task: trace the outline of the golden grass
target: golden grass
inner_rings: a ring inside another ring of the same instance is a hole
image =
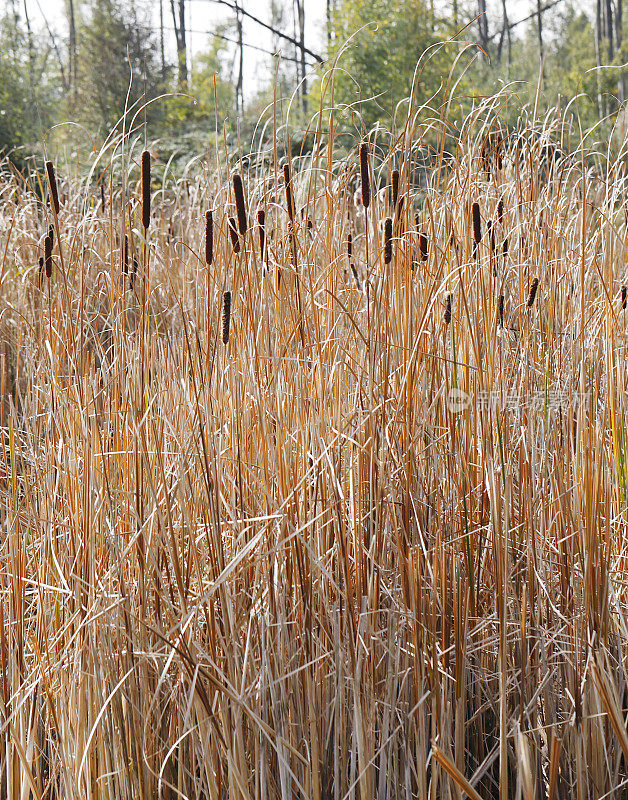
[[[626,561],[626,209],[623,159],[616,153],[595,162],[571,138],[572,155],[549,161],[548,146],[574,133],[550,121],[529,122],[506,137],[488,100],[464,122],[454,143],[440,115],[428,123],[410,123],[391,137],[358,138],[346,156],[334,156],[333,117],[319,131],[313,154],[283,164],[276,150],[175,181],[145,186],[149,162],[127,139],[95,158],[91,181],[68,178],[57,164],[58,210],[39,201],[47,179],[4,174],[0,186],[2,370],[0,656],[1,797],[13,798],[176,798],[390,800],[401,798],[621,798],[628,792]],[[433,171],[420,171],[421,146],[436,141]]]

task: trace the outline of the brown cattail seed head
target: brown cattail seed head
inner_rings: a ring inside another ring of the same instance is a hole
[[[451,322],[451,294],[448,294],[446,300],[446,307],[444,315],[444,320],[447,325]]]
[[[421,261],[426,261],[428,257],[428,240],[427,235],[424,231],[419,234],[419,249],[420,253]]]
[[[205,216],[205,259],[207,265],[211,265],[213,260],[213,210],[207,210]]]
[[[247,218],[243,185],[241,175],[237,173],[233,177],[233,185],[239,231],[244,238],[247,230]]]
[[[473,227],[474,237],[474,242],[476,246],[481,240],[481,227],[480,208],[478,203],[474,201],[472,208]]]
[[[46,236],[44,243],[44,260],[46,275],[47,278],[51,278],[52,274],[52,257],[53,243],[50,237]]]
[[[124,275],[128,273],[129,249],[129,242],[128,235],[126,234],[124,235],[123,256],[123,269]]]
[[[503,327],[504,321],[504,296],[503,294],[499,296],[498,311],[499,309],[499,323],[500,327]]]
[[[370,206],[371,194],[369,172],[369,154],[368,143],[362,142],[360,149],[360,168],[361,190],[362,204],[366,209]]]
[[[625,285],[623,285],[621,291],[621,296],[622,310],[625,310],[627,306],[628,294],[628,287]]]
[[[352,255],[352,236],[349,232],[347,242],[347,254],[350,259]]]
[[[54,167],[53,163],[47,160],[45,164],[48,182],[50,203],[56,215],[59,213],[59,200],[58,191]]]
[[[100,186],[101,204],[102,210],[104,213],[105,209],[105,199],[104,184],[102,183],[101,182]]]
[[[384,263],[389,264],[392,259],[392,252],[393,248],[392,243],[392,217],[386,217],[384,225]]]
[[[263,261],[265,257],[265,212],[263,209],[259,209],[257,213],[258,230],[260,253]]]
[[[288,214],[291,222],[294,222],[295,210],[294,200],[292,190],[291,176],[289,164],[284,164],[283,170],[286,204]]]
[[[527,303],[528,308],[532,307],[534,303],[537,293],[539,283],[539,279],[535,278],[532,283]]]
[[[142,194],[142,222],[144,229],[148,229],[150,225],[151,186],[151,165],[150,152],[144,149],[141,156],[141,172]]]
[[[223,297],[223,306],[222,329],[222,340],[223,344],[227,344],[229,340],[230,328],[231,306],[231,291],[225,291]]]
[[[49,225],[48,234],[49,238],[51,239],[52,245],[54,248],[54,244],[55,230],[53,225]]]
[[[392,206],[393,210],[396,209],[397,204],[399,197],[399,169],[394,169],[392,173]]]
[[[228,224],[232,245],[234,253],[240,253],[240,243],[238,234],[237,225],[236,221],[234,217],[228,217]]]
[[[504,212],[504,203],[503,198],[500,198],[497,209],[498,223],[502,223]]]

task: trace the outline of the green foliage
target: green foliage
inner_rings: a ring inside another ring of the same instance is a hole
[[[134,0],[92,0],[79,29],[78,71],[79,79],[70,100],[71,111],[89,126],[95,125],[101,133],[109,131],[122,116],[128,96],[128,106],[149,101],[165,91],[168,75],[159,63],[157,43],[151,31],[150,18],[141,12]],[[159,120],[160,108],[154,104],[147,109],[147,120],[154,121]]]
[[[364,121],[368,125],[376,120],[393,118],[398,103],[409,94],[418,61],[426,54],[415,85],[415,100],[419,104],[428,100],[446,78],[458,50],[453,46],[438,46],[451,35],[450,23],[434,15],[423,0],[344,0],[336,13],[334,23],[334,49],[336,53],[357,30],[339,63],[341,68],[337,73],[336,86],[337,97],[341,102],[350,103],[377,98],[375,103],[369,102],[361,111]]]
[[[6,12],[0,18],[0,150],[12,152],[39,139],[49,120],[55,93],[50,81],[49,50],[41,48],[35,36],[29,36],[15,14]],[[22,154],[13,152],[12,159],[19,162]]]

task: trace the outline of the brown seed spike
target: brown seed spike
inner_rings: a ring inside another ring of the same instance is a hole
[[[399,169],[394,169],[392,173],[392,206],[393,210],[396,209],[399,197]]]
[[[52,274],[52,257],[53,243],[49,236],[46,236],[44,243],[44,260],[46,275],[47,278],[51,278]]]
[[[244,238],[248,227],[243,184],[240,174],[236,173],[233,177],[233,185],[239,231]]]
[[[52,244],[54,248],[54,244],[55,230],[53,225],[49,225],[48,235],[51,240]]]
[[[128,274],[129,252],[129,242],[128,235],[126,234],[124,235],[123,256],[123,272],[125,275]]]
[[[257,213],[259,244],[260,252],[262,261],[264,261],[266,253],[265,252],[266,237],[265,234],[265,212],[263,209],[259,209]]]
[[[149,150],[143,150],[141,157],[141,173],[142,195],[142,223],[145,230],[149,228],[150,224],[151,206],[151,160]]]
[[[621,298],[622,310],[625,310],[627,306],[628,296],[628,287],[625,285],[623,285],[621,291]]]
[[[474,238],[474,242],[476,246],[480,243],[481,239],[481,225],[480,208],[478,203],[474,201],[472,208],[473,226]]]
[[[349,232],[347,242],[347,254],[350,259],[352,255],[352,236]]]
[[[213,210],[207,210],[205,216],[205,259],[207,265],[211,265],[213,260]]]
[[[49,194],[51,205],[56,215],[58,215],[60,207],[59,202],[59,198],[54,166],[51,161],[46,161],[45,165],[49,188]]]
[[[360,170],[361,188],[362,204],[366,210],[370,206],[371,195],[369,171],[369,150],[367,142],[362,142],[360,149]]]
[[[384,225],[384,263],[389,264],[392,259],[393,248],[392,239],[392,228],[393,226],[391,217],[386,217]]]
[[[421,261],[426,261],[428,257],[428,240],[427,235],[424,231],[419,234],[419,246]]]
[[[504,210],[504,203],[503,198],[500,198],[497,209],[498,222],[501,224],[503,220]]]
[[[535,278],[532,283],[529,295],[527,302],[527,307],[530,308],[534,303],[536,297],[539,284],[539,279]]]
[[[451,300],[451,294],[448,294],[446,300],[446,307],[444,315],[444,320],[447,325],[451,322],[451,309],[452,305]]]
[[[292,187],[290,168],[289,164],[285,164],[283,169],[286,203],[287,211],[291,222],[294,223],[295,209]]]
[[[229,340],[230,328],[231,306],[231,291],[225,291],[223,297],[223,306],[222,329],[222,340],[223,344],[227,344]]]
[[[238,234],[237,225],[236,221],[234,217],[228,217],[228,224],[232,245],[234,253],[240,253],[240,243]]]
[[[503,329],[504,321],[504,296],[503,294],[499,296],[499,302],[498,306],[499,310],[499,324]]]

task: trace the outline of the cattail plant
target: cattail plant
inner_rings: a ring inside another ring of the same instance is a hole
[[[150,225],[151,209],[151,160],[149,150],[143,150],[141,157],[141,177],[142,199],[142,224],[146,232]]]
[[[350,233],[348,234],[347,243],[347,255],[350,260],[352,256],[352,234]]]
[[[499,321],[499,325],[503,328],[504,322],[504,296],[502,293],[499,297],[498,306]]]
[[[236,221],[234,217],[230,216],[228,219],[228,226],[231,239],[232,247],[234,253],[240,253],[240,243],[238,233],[237,225]]]
[[[104,213],[106,209],[105,200],[104,184],[102,182],[100,185],[101,204],[101,208],[103,212]]]
[[[294,225],[295,209],[294,198],[292,188],[291,173],[289,164],[285,164],[283,168],[284,185],[285,191],[286,207],[290,220]]]
[[[392,209],[396,210],[399,197],[399,180],[400,174],[398,169],[393,169],[391,178],[392,186]]]
[[[260,256],[263,263],[265,261],[266,251],[265,217],[265,213],[264,209],[259,209],[257,213],[258,235],[260,254]]]
[[[233,175],[233,185],[235,200],[239,232],[244,237],[248,228],[243,184],[242,179],[239,173]]]
[[[452,307],[451,294],[447,294],[446,301],[446,306],[444,316],[444,321],[447,325],[451,322],[451,309]]]
[[[363,142],[360,147],[360,168],[361,190],[361,198],[363,207],[366,209],[370,206],[371,194],[369,170],[369,150],[367,142]]]
[[[51,206],[53,209],[55,214],[58,215],[60,207],[59,198],[54,166],[51,161],[46,161],[45,167],[47,175],[49,190],[49,197]]]
[[[125,275],[128,274],[129,250],[129,240],[127,234],[124,235],[123,252],[123,272]]]
[[[530,308],[533,306],[536,297],[539,284],[539,279],[534,277],[530,290],[527,302],[527,307]]]
[[[473,249],[474,257],[477,257],[477,249],[481,239],[481,220],[479,203],[474,202],[472,206],[473,233],[474,237],[474,245]]]
[[[420,260],[424,262],[428,257],[428,238],[426,233],[423,231],[419,233],[419,246]]]
[[[497,218],[499,223],[501,224],[503,220],[504,212],[504,203],[503,198],[500,198],[497,208]]]
[[[222,333],[222,341],[225,345],[229,342],[231,311],[231,291],[225,291],[223,297]]]
[[[213,258],[213,210],[206,210],[205,219],[205,261],[208,266],[212,264]]]
[[[49,235],[46,235],[44,242],[44,259],[46,275],[47,278],[51,278],[52,274],[52,260],[53,242]]]
[[[626,285],[622,285],[621,292],[621,306],[622,310],[625,310],[627,306],[628,296],[628,288]]]
[[[49,225],[48,234],[49,238],[50,238],[52,243],[52,247],[54,247],[54,243],[55,233],[54,225],[50,224],[52,225]]]
[[[384,263],[389,265],[392,259],[393,249],[392,233],[393,225],[391,217],[386,217],[384,225]]]

